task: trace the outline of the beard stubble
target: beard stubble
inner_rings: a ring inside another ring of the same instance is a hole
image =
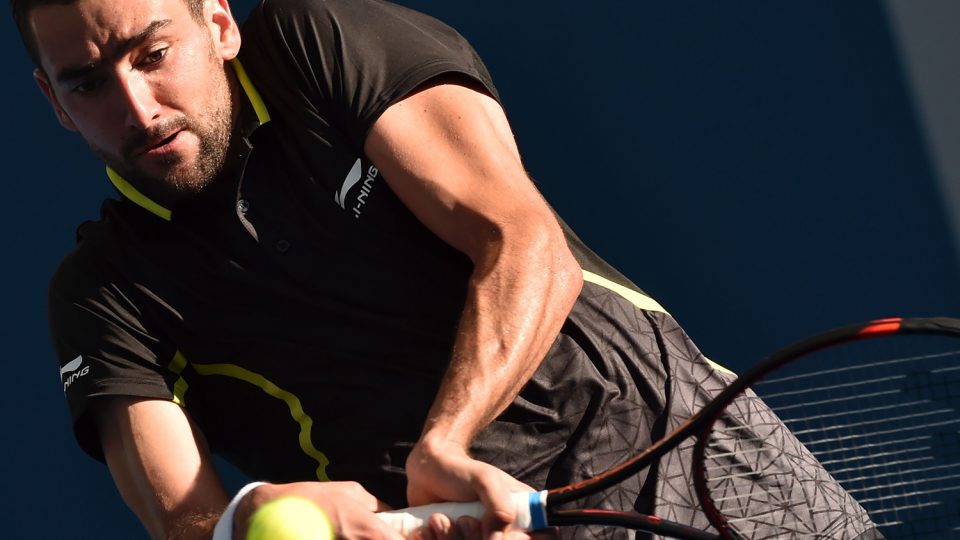
[[[146,193],[168,200],[176,200],[200,192],[222,172],[232,140],[233,126],[233,93],[225,67],[221,62],[217,71],[221,75],[214,79],[215,88],[207,95],[211,96],[210,104],[203,108],[204,112],[192,118],[182,113],[159,122],[146,129],[133,132],[122,142],[119,159],[88,143],[93,153],[133,184]],[[191,163],[185,163],[184,156],[174,155],[158,160],[159,165],[166,167],[166,172],[158,175],[152,174],[134,165],[137,155],[145,145],[171,136],[180,131],[192,133],[198,138],[198,149],[196,159]],[[211,60],[215,59],[215,52],[211,50]]]

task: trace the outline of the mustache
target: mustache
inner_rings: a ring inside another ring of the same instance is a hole
[[[121,146],[121,154],[129,158],[134,156],[148,147],[156,144],[171,136],[175,132],[188,129],[192,125],[186,116],[181,115],[175,117],[163,120],[143,130],[138,130],[130,134],[123,142]]]

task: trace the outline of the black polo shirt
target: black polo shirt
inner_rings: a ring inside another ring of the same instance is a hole
[[[266,0],[257,6],[244,25],[240,61],[233,64],[246,96],[238,143],[231,156],[236,173],[218,179],[197,196],[162,209],[110,171],[123,199],[104,202],[101,219],[80,226],[77,247],[63,261],[51,284],[50,319],[65,392],[81,447],[101,459],[98,441],[86,414],[91,400],[112,394],[175,401],[185,407],[215,451],[254,477],[277,482],[314,479],[355,479],[392,504],[402,504],[404,489],[402,469],[408,450],[417,438],[449,358],[472,264],[467,258],[432,234],[403,206],[361,149],[370,127],[387,107],[429,80],[445,76],[497,96],[489,74],[467,42],[447,26],[425,15],[375,0]],[[567,229],[570,246],[584,266],[593,298],[614,288],[640,306],[657,306],[590,251]]]

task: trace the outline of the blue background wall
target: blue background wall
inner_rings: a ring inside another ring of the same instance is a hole
[[[454,2],[410,0],[405,3],[453,24],[476,45],[497,81],[528,168],[551,203],[593,248],[660,300],[676,316],[710,357],[738,369],[784,343],[823,328],[891,314],[958,314],[958,271],[948,220],[883,6],[873,2],[599,2],[584,10],[582,2]],[[82,454],[73,441],[46,327],[45,286],[57,261],[72,244],[76,224],[96,216],[100,199],[113,195],[99,166],[76,137],[59,128],[30,77],[31,68],[7,16],[0,23],[6,129],[1,131],[4,169],[3,234],[3,415],[0,508],[5,538],[137,538],[144,534],[116,494],[105,468]],[[253,2],[234,2],[234,9],[241,17]]]

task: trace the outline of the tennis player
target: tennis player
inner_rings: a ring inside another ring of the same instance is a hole
[[[430,538],[502,538],[513,515],[505,496],[513,490],[566,484],[612,466],[673,428],[726,383],[728,375],[705,360],[670,316],[654,301],[589,250],[550,210],[525,172],[495,86],[475,52],[459,34],[433,18],[378,0],[263,0],[239,28],[226,0],[10,0],[19,30],[36,64],[35,79],[63,126],[78,133],[103,162],[120,198],[103,202],[101,219],[80,225],[77,248],[65,256],[50,286],[50,318],[64,389],[80,447],[106,462],[123,498],[154,538],[203,538],[218,525],[240,537],[250,511],[284,494],[302,494],[324,507],[342,538],[397,538],[373,516],[377,509],[443,500],[483,500],[489,509],[483,520],[454,523],[437,516],[423,534]],[[689,486],[683,452],[583,504],[660,514],[676,521],[708,528]],[[217,452],[259,481],[237,494],[226,494],[210,459]],[[578,538],[613,538],[626,532],[574,528],[562,534]]]

